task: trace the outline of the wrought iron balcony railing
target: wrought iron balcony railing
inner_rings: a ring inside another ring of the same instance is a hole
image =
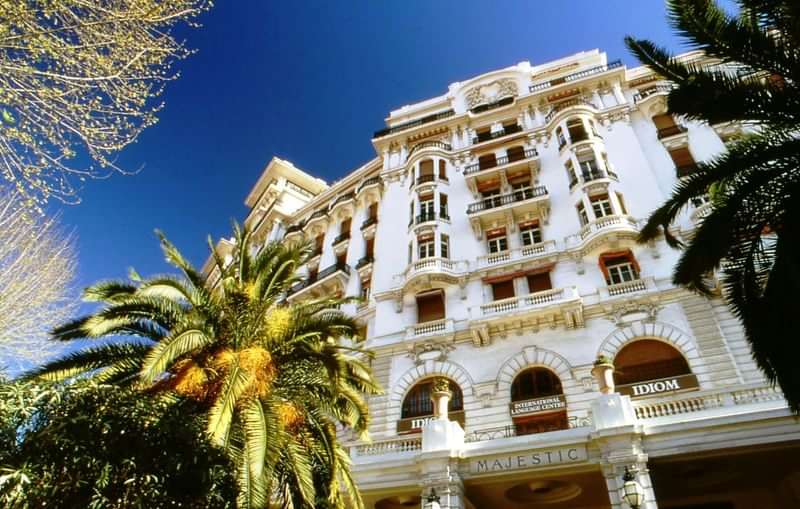
[[[468,206],[467,213],[472,214],[500,207],[514,203],[521,202],[538,197],[545,196],[549,193],[544,186],[537,186],[535,187],[527,188],[514,191],[508,194],[489,197]]]
[[[295,285],[290,289],[289,293],[294,294],[302,290],[311,286],[316,283],[321,281],[338,272],[343,272],[344,274],[349,276],[350,272],[350,267],[345,263],[337,263],[318,272],[316,275],[309,277],[305,280]]]
[[[488,131],[486,132],[480,133],[472,139],[472,144],[477,144],[511,134],[517,133],[522,131],[522,127],[516,124],[504,127],[503,129],[493,132]]]
[[[379,138],[387,135],[392,134],[433,122],[450,117],[455,115],[454,110],[448,110],[446,111],[434,114],[415,120],[377,131],[374,134],[374,138]]]
[[[547,89],[557,85],[578,80],[593,75],[608,71],[622,66],[621,60],[616,60],[606,64],[597,66],[548,81],[532,85],[529,88],[529,92],[535,92]]]
[[[513,162],[522,161],[538,156],[538,152],[536,148],[529,148],[519,155],[509,155],[501,157],[487,163],[475,163],[465,167],[464,172],[465,176],[485,170],[506,165]]]

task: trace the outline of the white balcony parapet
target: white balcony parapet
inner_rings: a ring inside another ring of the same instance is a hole
[[[614,297],[634,293],[649,291],[653,291],[657,289],[655,281],[653,277],[648,277],[610,285],[601,290],[601,294],[605,294],[604,297]]]
[[[642,420],[658,419],[663,420],[676,420],[667,418],[678,416],[677,420],[684,420],[686,414],[722,409],[722,413],[745,413],[749,411],[745,406],[767,404],[777,407],[787,407],[782,391],[774,387],[759,385],[754,385],[749,387],[738,387],[725,390],[703,391],[685,393],[664,397],[635,401],[633,403],[637,419]]]
[[[463,260],[453,260],[445,258],[433,257],[419,260],[409,265],[403,273],[394,276],[394,282],[395,286],[401,286],[406,282],[420,275],[440,273],[455,276],[466,274],[468,271],[469,265],[467,261]]]
[[[583,226],[577,234],[569,236],[565,239],[568,248],[573,248],[588,242],[594,237],[602,233],[620,231],[638,233],[640,226],[640,222],[628,215],[612,215],[599,218]]]
[[[522,261],[556,253],[556,245],[554,240],[548,240],[540,243],[479,257],[478,264],[479,269],[498,265],[510,262]]]
[[[351,457],[355,458],[360,457],[377,456],[389,454],[394,454],[418,451],[421,451],[422,440],[420,435],[419,437],[401,438],[358,445],[351,448]]]
[[[450,319],[441,319],[412,325],[406,328],[406,339],[411,340],[427,336],[454,334],[455,330],[454,320]]]
[[[473,319],[488,317],[500,313],[505,313],[519,311],[523,311],[545,306],[562,301],[570,300],[578,297],[577,289],[573,287],[546,290],[525,295],[491,302],[471,309]]]

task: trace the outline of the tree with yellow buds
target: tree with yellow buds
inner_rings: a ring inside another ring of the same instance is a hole
[[[211,0],[2,0],[0,4],[0,176],[12,184],[35,207],[50,198],[71,202],[79,201],[74,184],[84,179],[126,171],[115,164],[114,157],[119,150],[136,141],[142,131],[157,122],[157,114],[163,105],[159,99],[166,83],[177,78],[175,63],[191,54],[184,42],[175,38],[173,31],[178,26],[195,26],[197,17],[211,6]],[[88,165],[72,164],[78,154],[88,155],[94,162]]]
[[[132,272],[130,281],[101,282],[85,290],[84,298],[105,303],[98,312],[58,327],[53,336],[63,341],[116,338],[70,354],[30,373],[27,377],[60,380],[88,374],[103,382],[138,387],[151,392],[167,392],[200,402],[207,411],[207,433],[210,441],[228,452],[238,467],[239,508],[265,508],[271,504],[294,508],[344,507],[346,497],[358,507],[362,504],[349,470],[349,456],[337,440],[337,427],[348,429],[365,438],[369,421],[365,396],[381,392],[367,363],[370,353],[362,348],[355,321],[339,309],[346,300],[335,298],[290,303],[286,298],[292,286],[302,280],[296,271],[312,254],[311,246],[268,243],[256,252],[251,247],[251,232],[236,227],[233,257],[228,263],[215,257],[214,279],[194,269],[162,234],[161,243],[167,260],[181,271],[181,277],[161,276],[145,279]]]

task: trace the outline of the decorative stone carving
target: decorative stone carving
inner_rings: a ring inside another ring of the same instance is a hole
[[[464,95],[469,109],[481,104],[495,102],[506,97],[514,97],[518,95],[518,89],[515,80],[511,79],[501,79],[471,89]]]
[[[658,313],[663,307],[651,302],[642,302],[630,301],[620,303],[615,305],[609,309],[605,309],[607,314],[606,319],[612,322],[617,326],[624,326],[635,321],[639,321],[651,323],[656,321]]]
[[[455,349],[453,346],[445,343],[438,343],[427,342],[423,343],[419,343],[409,346],[408,358],[412,358],[416,365],[424,364],[427,361],[435,361],[444,362],[448,357],[449,352]]]

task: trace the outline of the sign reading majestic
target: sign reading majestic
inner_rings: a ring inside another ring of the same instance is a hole
[[[493,457],[471,460],[469,465],[470,473],[475,474],[490,473],[524,469],[540,468],[558,464],[578,463],[587,460],[588,456],[585,446],[571,446],[558,448],[537,450],[521,453],[516,453]]]
[[[622,394],[631,396],[633,398],[671,392],[698,388],[699,386],[696,376],[691,374],[640,382],[617,386],[617,391]]]
[[[510,412],[512,417],[543,413],[566,409],[566,402],[564,394],[549,396],[514,402],[510,403]]]

